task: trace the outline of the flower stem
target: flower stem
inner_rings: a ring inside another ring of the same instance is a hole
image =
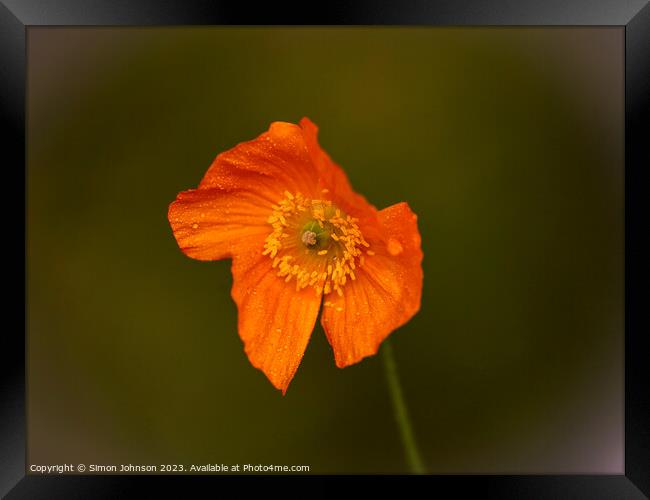
[[[415,474],[425,474],[425,469],[415,439],[413,429],[405,402],[390,341],[388,339],[383,342],[382,351],[386,376],[395,416],[405,453],[411,472]]]

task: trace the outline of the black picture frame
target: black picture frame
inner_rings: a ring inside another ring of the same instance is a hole
[[[178,487],[183,492],[194,480],[208,487],[216,481],[233,482],[232,486],[250,480],[250,476],[148,476],[33,476],[25,474],[26,417],[25,394],[25,361],[26,311],[17,303],[25,299],[26,247],[17,243],[26,237],[25,219],[17,216],[21,204],[25,208],[25,131],[26,37],[28,28],[43,26],[258,25],[410,25],[435,26],[616,26],[625,29],[625,474],[593,476],[409,476],[404,479],[429,482],[427,491],[434,492],[443,487],[459,495],[471,493],[491,498],[550,498],[629,499],[650,496],[650,400],[646,381],[650,380],[648,321],[644,313],[645,262],[649,254],[643,240],[648,230],[644,172],[650,165],[650,136],[647,125],[650,120],[650,4],[645,0],[491,0],[400,0],[333,1],[303,3],[301,9],[290,4],[189,0],[2,0],[0,7],[0,83],[2,102],[4,172],[16,176],[5,180],[5,248],[9,253],[4,266],[18,270],[23,263],[22,297],[6,282],[5,317],[16,320],[12,327],[5,321],[3,338],[2,423],[0,438],[0,492],[10,498],[120,498],[136,491],[152,497],[156,488]],[[309,476],[295,478],[264,476],[268,484],[298,480],[298,488],[308,487]],[[363,479],[387,483],[398,478],[372,475]]]

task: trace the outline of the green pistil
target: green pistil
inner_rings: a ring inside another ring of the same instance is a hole
[[[301,241],[307,248],[321,250],[327,248],[330,243],[330,230],[326,227],[329,225],[324,224],[325,227],[321,227],[317,220],[311,220],[302,227],[301,234]]]

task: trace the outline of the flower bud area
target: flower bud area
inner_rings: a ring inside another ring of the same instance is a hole
[[[272,262],[273,268],[277,268],[277,275],[288,283],[295,279],[296,291],[309,286],[314,288],[318,294],[335,292],[341,295],[344,286],[351,280],[356,280],[355,270],[364,263],[365,258],[364,254],[373,255],[357,224],[357,219],[345,214],[329,200],[319,199],[307,199],[299,193],[293,194],[285,191],[285,197],[277,204],[272,206],[273,211],[267,220],[273,230],[265,240],[263,255],[268,255]]]

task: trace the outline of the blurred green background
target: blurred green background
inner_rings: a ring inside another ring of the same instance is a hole
[[[321,144],[347,172],[355,188],[379,208],[406,200],[418,215],[424,253],[424,289],[420,314],[391,337],[420,447],[429,472],[614,473],[623,471],[623,29],[225,28],[29,28],[28,39],[27,295],[28,303],[28,463],[308,464],[312,473],[399,473],[407,470],[391,408],[379,356],[340,371],[319,325],[285,398],[246,359],[236,328],[236,309],[230,297],[230,261],[203,263],[186,258],[178,249],[166,219],[167,207],[179,191],[195,187],[216,154],[261,133],[275,120],[295,122],[306,115],[319,125]]]

